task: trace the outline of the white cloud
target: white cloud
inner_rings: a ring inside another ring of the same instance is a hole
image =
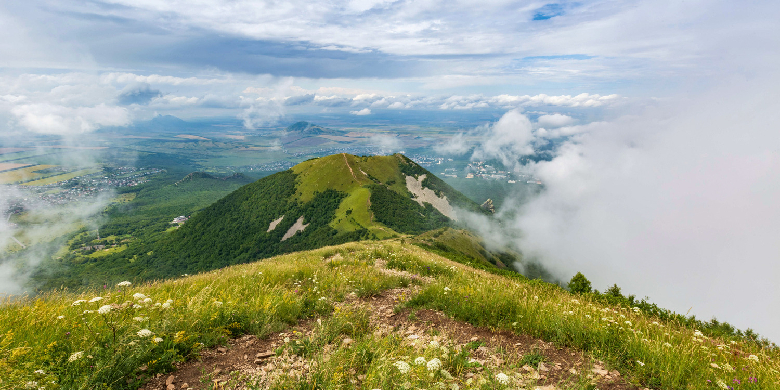
[[[11,112],[21,126],[28,130],[36,133],[65,135],[90,132],[102,126],[123,126],[130,123],[130,118],[126,109],[119,107],[114,107],[102,104],[92,107],[69,107],[45,103],[20,105],[11,109]]]
[[[505,166],[514,168],[518,163],[518,160],[524,155],[528,155],[534,152],[532,145],[535,138],[532,124],[526,116],[517,110],[513,110],[504,114],[499,121],[485,128],[482,137],[473,154],[472,158],[478,160],[483,160],[495,158],[500,160]]]
[[[371,114],[371,110],[367,108],[363,108],[363,109],[355,111],[350,111],[350,114],[361,116],[365,115],[369,115]]]
[[[776,238],[780,233],[780,158],[776,147],[780,142],[776,127],[780,89],[765,86],[780,85],[778,77],[767,77],[747,83],[743,79],[701,95],[681,97],[657,109],[610,123],[594,123],[574,141],[565,144],[552,161],[537,163],[535,173],[546,185],[541,196],[522,207],[520,215],[510,226],[523,232],[520,244],[526,254],[541,256],[546,265],[566,279],[580,270],[601,290],[616,282],[626,292],[648,297],[661,306],[684,314],[693,305],[692,313],[704,319],[716,316],[741,328],[751,327],[775,341],[780,340],[780,315],[766,308],[780,306],[780,266],[776,260],[780,247]]]
[[[550,127],[559,127],[572,124],[574,121],[572,117],[562,114],[557,113],[553,114],[548,114],[542,115],[537,119],[537,123],[541,126]]]

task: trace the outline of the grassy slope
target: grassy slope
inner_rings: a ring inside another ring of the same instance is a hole
[[[354,243],[287,255],[176,280],[147,284],[131,288],[114,287],[89,294],[77,295],[57,291],[35,298],[6,302],[0,309],[0,388],[19,388],[32,381],[45,388],[134,388],[153,373],[171,370],[174,361],[193,357],[200,348],[225,343],[228,337],[249,333],[264,335],[309,316],[329,316],[335,303],[351,292],[368,297],[389,288],[410,283],[404,277],[383,275],[372,266],[374,259],[386,259],[389,267],[420,273],[432,278],[407,305],[434,309],[475,325],[527,334],[590,352],[621,371],[634,383],[664,389],[715,389],[718,379],[738,389],[780,389],[780,352],[753,343],[706,337],[673,322],[659,322],[641,312],[604,304],[588,297],[576,296],[548,283],[494,275],[452,262],[412,245],[388,241],[367,243]],[[377,380],[397,376],[396,367],[374,359],[346,375],[366,375]],[[457,377],[447,381],[466,387],[466,378]],[[137,292],[150,297],[150,303],[132,296]],[[495,381],[485,385],[473,384],[473,388],[495,388]],[[103,300],[73,304],[77,300],[90,300],[98,294]],[[95,311],[102,306],[111,308],[102,315]],[[338,253],[340,261],[323,261]],[[153,334],[145,337],[141,329],[147,329]],[[395,343],[384,349],[403,348]],[[427,388],[435,385],[431,382],[420,386]],[[127,383],[127,377],[138,379]]]

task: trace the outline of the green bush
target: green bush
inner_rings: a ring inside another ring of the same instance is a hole
[[[579,272],[569,281],[568,286],[569,291],[576,294],[590,293],[592,289],[590,281],[580,272]]]

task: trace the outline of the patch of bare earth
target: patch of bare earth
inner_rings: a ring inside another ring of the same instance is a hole
[[[366,308],[371,314],[371,323],[375,335],[397,334],[403,336],[405,344],[425,346],[432,342],[463,348],[467,343],[478,342],[482,344],[472,352],[472,361],[481,364],[465,373],[466,380],[488,368],[493,371],[520,372],[528,389],[555,390],[574,383],[584,375],[601,390],[641,389],[629,383],[618,371],[607,369],[603,362],[595,361],[579,351],[554,345],[534,338],[505,331],[493,331],[450,318],[440,312],[424,309],[397,309],[400,305],[418,293],[421,287],[413,284],[411,287],[388,290],[377,296],[361,299],[351,295],[337,306]],[[317,319],[302,322],[285,332],[274,333],[262,340],[250,334],[229,341],[228,345],[201,352],[200,359],[180,364],[175,372],[155,377],[142,389],[148,390],[199,389],[216,388],[243,389],[246,379],[258,384],[269,383],[281,374],[303,377],[313,368],[305,359],[295,356],[275,356],[274,350],[293,338],[313,333]],[[430,280],[404,271],[384,268],[385,262],[379,259],[375,264],[382,272],[409,277],[425,284]],[[535,368],[528,365],[519,365],[525,355],[532,352],[544,355],[544,361]],[[327,345],[325,351],[334,350],[339,346]],[[342,343],[350,343],[351,339],[345,338]]]

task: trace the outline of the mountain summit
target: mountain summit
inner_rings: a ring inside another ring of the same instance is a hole
[[[134,256],[134,263],[144,268],[153,265],[157,275],[190,273],[217,268],[281,254],[363,239],[382,239],[404,234],[417,234],[451,225],[458,220],[457,209],[485,213],[478,205],[414,162],[402,155],[361,157],[343,153],[303,162],[286,171],[277,173],[242,187],[198,213],[180,228]]]

